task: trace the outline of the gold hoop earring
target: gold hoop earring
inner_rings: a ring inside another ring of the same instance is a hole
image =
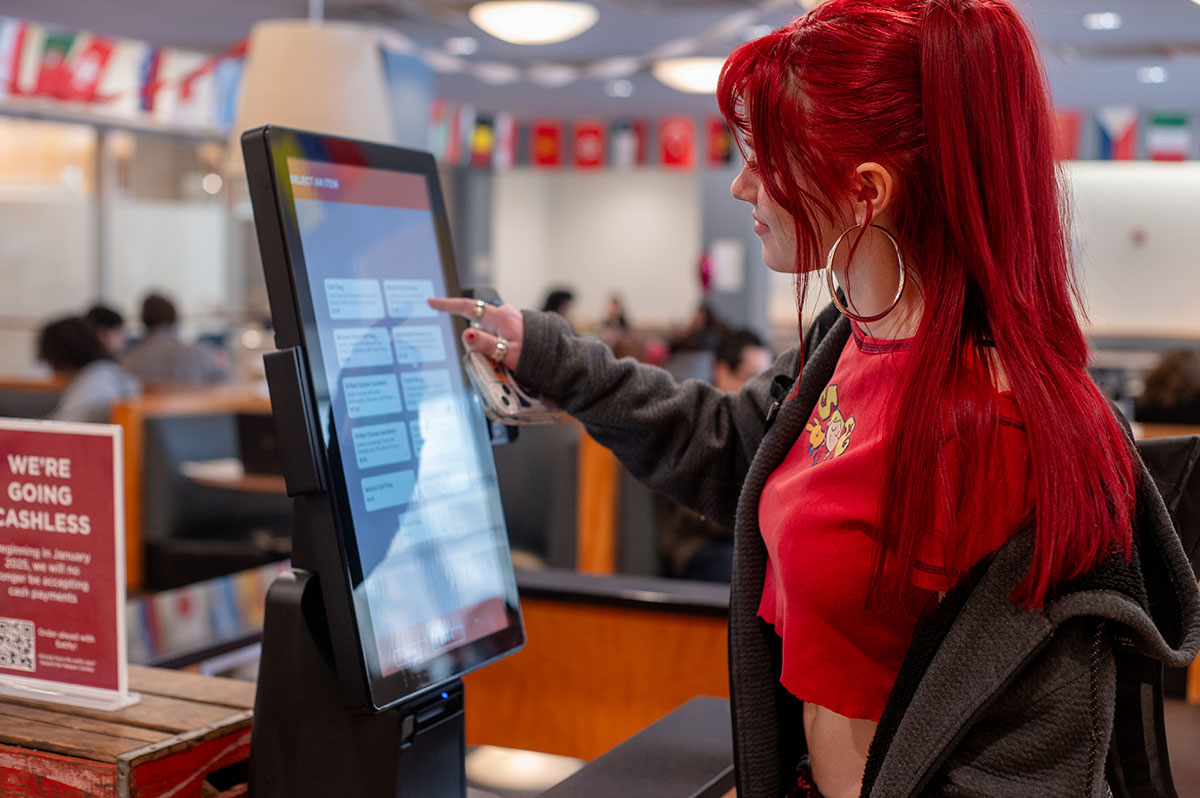
[[[847,307],[838,296],[833,271],[833,264],[836,252],[841,243],[849,233],[861,227],[856,224],[845,231],[837,238],[827,256],[825,271],[827,286],[833,301],[837,308],[844,316],[861,323],[876,321],[886,316],[898,305],[904,290],[906,282],[906,270],[902,254],[897,240],[887,229],[873,223],[870,227],[881,231],[889,240],[893,246],[897,259],[899,270],[899,277],[898,286],[894,297],[888,307],[878,314],[867,316],[856,314]],[[847,302],[849,297],[847,293]]]

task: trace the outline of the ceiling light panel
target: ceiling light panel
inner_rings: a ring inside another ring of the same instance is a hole
[[[1094,12],[1083,15],[1083,24],[1087,29],[1097,31],[1109,31],[1116,30],[1122,27],[1123,21],[1120,15],[1115,12]]]
[[[501,40],[520,45],[540,45],[562,42],[579,35],[593,26],[599,17],[598,11],[589,3],[566,0],[491,0],[475,4],[468,11],[469,19],[484,31]]]

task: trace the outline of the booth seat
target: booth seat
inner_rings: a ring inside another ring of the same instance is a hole
[[[270,413],[269,400],[258,394],[227,389],[160,392],[114,404],[112,419],[124,429],[125,467],[127,580],[130,587],[169,588],[248,568],[287,556],[292,500],[279,491],[256,492],[198,484],[182,473],[183,462],[240,457],[236,420],[238,413]]]
[[[57,406],[65,384],[61,379],[52,377],[42,378],[0,377],[0,417],[36,419],[45,418]]]

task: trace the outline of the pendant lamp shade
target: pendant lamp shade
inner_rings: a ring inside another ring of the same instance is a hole
[[[315,23],[304,20],[273,20],[256,23],[250,34],[235,123],[231,131],[230,163],[241,163],[240,136],[245,130],[265,124],[299,128],[334,135],[395,144],[395,131],[389,103],[388,83],[377,30],[347,23]]]

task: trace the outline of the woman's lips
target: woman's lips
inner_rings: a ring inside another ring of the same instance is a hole
[[[764,223],[756,216],[754,216],[754,231],[756,234],[761,235],[770,230],[769,226]]]

